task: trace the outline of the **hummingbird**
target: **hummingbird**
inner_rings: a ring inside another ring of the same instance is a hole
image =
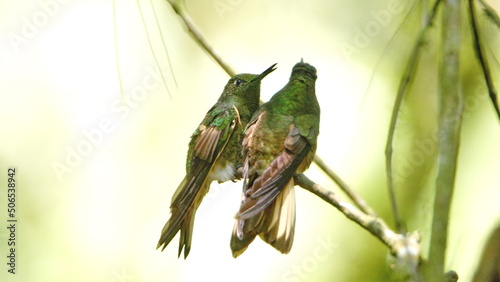
[[[258,234],[264,241],[272,246],[283,254],[289,253],[293,244],[295,225],[295,209],[294,174],[304,172],[310,165],[314,157],[317,146],[317,138],[319,133],[320,109],[315,93],[316,69],[311,65],[301,61],[294,66],[288,83],[254,113],[245,130],[242,143],[244,156],[243,169],[243,189],[241,205],[237,214],[232,234],[230,245],[232,253],[235,258],[242,254]]]
[[[171,216],[162,229],[160,238],[157,245],[157,249],[163,246],[162,252],[180,230],[178,257],[184,249],[184,259],[186,259],[190,251],[194,224],[195,213],[209,189],[211,182],[216,180],[220,183],[230,180],[237,180],[237,169],[241,166],[243,159],[241,152],[242,132],[252,115],[259,106],[260,98],[260,88],[261,80],[275,69],[273,65],[260,74],[239,74],[230,78],[217,102],[206,114],[204,119],[192,135],[190,140],[186,164],[186,174],[172,197],[170,208]]]

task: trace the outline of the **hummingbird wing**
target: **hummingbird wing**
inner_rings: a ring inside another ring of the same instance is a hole
[[[241,126],[239,114],[237,108],[233,106],[219,109],[214,107],[208,112],[205,118],[196,131],[192,134],[188,155],[187,174],[175,192],[172,198],[171,209],[171,216],[163,228],[157,247],[158,248],[163,245],[163,251],[180,229],[181,235],[179,246],[179,256],[184,246],[186,251],[184,255],[186,258],[190,249],[194,216],[195,212],[204,196],[208,191],[211,180],[206,178],[210,171],[233,134],[237,126]]]
[[[239,113],[235,106],[218,108],[214,107],[208,112],[204,120],[193,134],[191,138],[190,149],[188,153],[187,176],[189,179],[186,189],[177,189],[173,196],[171,207],[187,204],[194,199],[193,194],[196,194],[198,187],[205,181],[206,177],[222,152],[226,146],[237,126],[241,125]]]
[[[284,142],[284,149],[271,163],[263,172],[262,175],[256,177],[251,184],[244,188],[246,199],[243,203],[237,216],[238,219],[248,219],[258,214],[268,207],[276,198],[292,177],[299,166],[312,149],[312,145],[307,141],[306,137],[302,136],[298,127],[294,124],[291,124],[289,133]],[[248,128],[248,133],[245,138],[250,138],[257,122]],[[244,175],[247,177],[248,165],[245,160]],[[244,187],[248,183],[245,178]]]

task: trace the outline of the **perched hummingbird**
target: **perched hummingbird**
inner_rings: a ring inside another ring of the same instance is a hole
[[[245,130],[242,146],[244,155],[243,172],[243,192],[241,206],[237,214],[230,245],[234,258],[242,254],[257,235],[266,242],[282,253],[287,254],[291,249],[293,243],[295,224],[295,214],[294,173],[301,173],[307,169],[314,157],[317,145],[317,137],[319,133],[320,109],[315,93],[316,69],[302,60],[293,67],[289,81],[285,87],[279,91],[266,103],[261,106],[253,115]]]
[[[204,119],[191,136],[186,164],[186,175],[173,195],[170,208],[171,216],[164,226],[157,247],[158,249],[163,245],[162,252],[180,229],[180,236],[178,256],[183,252],[186,259],[190,251],[195,214],[203,198],[208,192],[211,182],[216,180],[220,183],[230,180],[235,180],[237,168],[242,164],[243,158],[241,152],[242,131],[259,105],[261,80],[275,69],[275,64],[259,75],[249,74],[239,74],[231,78],[226,85],[223,92],[217,102],[207,113]]]

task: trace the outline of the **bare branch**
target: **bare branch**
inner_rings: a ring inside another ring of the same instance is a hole
[[[336,208],[348,218],[372,234],[388,247],[391,253],[397,260],[400,267],[404,267],[413,278],[418,277],[417,267],[420,261],[421,250],[419,233],[415,232],[410,234],[399,234],[390,229],[382,219],[372,215],[364,213],[353,205],[344,201],[334,193],[313,182],[303,174],[297,174],[294,176],[295,184],[305,189],[319,197]]]
[[[373,209],[353,190],[337,175],[334,171],[330,169],[322,159],[316,154],[314,160],[318,167],[322,170],[342,189],[353,201],[357,206],[359,208],[365,213],[370,215],[377,218],[377,215]]]
[[[194,24],[189,15],[185,13],[181,3],[179,3],[183,1],[168,0],[176,14],[179,15],[184,22],[188,30],[192,37],[224,70],[230,77],[236,75],[236,73],[229,65],[224,62],[220,56],[218,56],[201,34]]]
[[[396,125],[403,99],[408,90],[409,85],[416,72],[421,52],[421,49],[426,32],[430,27],[437,12],[440,0],[436,0],[431,11],[427,16],[426,21],[415,43],[412,51],[404,74],[403,74],[397,94],[391,118],[388,135],[385,152],[386,156],[387,183],[396,229],[401,233],[405,232],[405,229],[401,219],[397,205],[396,194],[392,175],[393,169],[392,157],[393,151],[393,144]]]

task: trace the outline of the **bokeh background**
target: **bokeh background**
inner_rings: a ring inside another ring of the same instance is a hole
[[[294,245],[290,254],[284,256],[257,239],[242,256],[233,260],[229,247],[233,218],[239,204],[241,183],[214,184],[197,213],[192,250],[187,260],[177,258],[177,237],[163,253],[155,249],[160,231],[169,215],[170,198],[184,175],[185,156],[190,135],[220,94],[229,76],[190,37],[185,26],[166,1],[27,0],[0,2],[0,256],[0,281],[387,281],[393,278],[386,248],[375,238],[318,198],[297,187],[297,220]],[[292,66],[302,58],[318,69],[317,94],[322,110],[318,154],[392,226],[385,176],[384,149],[395,94],[410,51],[431,1],[372,1],[226,0],[195,1],[185,0],[186,11],[216,52],[238,72],[259,73],[275,62],[279,68],[263,81],[261,96],[265,102],[287,82]],[[475,59],[469,34],[464,28],[462,88],[466,96],[459,169],[451,216],[447,268],[456,270],[463,282],[471,279],[487,236],[500,219],[500,161],[500,131]],[[395,142],[396,184],[402,215],[409,230],[421,231],[425,257],[428,247],[436,162],[437,63],[439,59],[440,16],[425,38],[425,45],[418,72],[400,115]],[[7,274],[7,170],[10,166],[17,168],[17,275]],[[489,48],[487,53],[498,89],[500,43],[497,28],[482,15],[480,21]],[[345,197],[342,192],[313,165],[306,174],[313,180]],[[500,2],[491,0],[489,4],[500,12]]]

